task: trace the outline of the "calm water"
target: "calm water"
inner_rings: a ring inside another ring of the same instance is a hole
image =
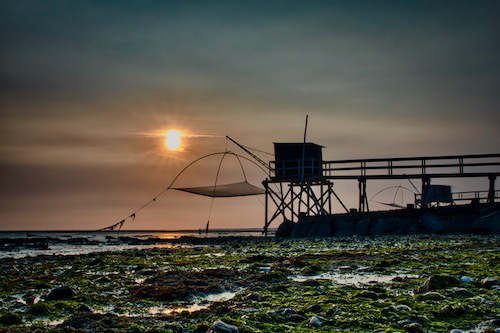
[[[29,238],[46,238],[49,249],[42,249],[22,246],[16,247],[8,246],[0,244],[0,258],[20,258],[28,256],[49,255],[72,255],[108,251],[118,251],[130,249],[141,249],[157,247],[180,247],[187,246],[174,243],[164,242],[170,239],[174,240],[183,236],[198,237],[243,236],[262,236],[260,230],[253,229],[251,230],[222,230],[209,232],[208,234],[201,234],[197,231],[120,231],[119,233],[115,231],[106,232],[84,231],[33,231],[11,232],[0,231],[0,239],[9,238],[18,238],[22,239]],[[127,244],[127,242],[119,241],[116,237],[132,237],[139,240],[143,240],[154,238],[159,240],[159,244],[137,245]],[[79,239],[85,239],[95,244],[71,244],[60,241],[70,241]]]

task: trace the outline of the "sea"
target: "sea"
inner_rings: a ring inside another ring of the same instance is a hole
[[[0,259],[31,257],[43,255],[75,255],[109,251],[120,251],[134,249],[187,247],[191,246],[175,241],[184,236],[206,238],[237,236],[252,236],[257,237],[262,236],[262,229],[224,229],[211,231],[207,233],[196,230],[168,231],[148,230],[98,231],[0,231]],[[144,240],[148,244],[142,244]]]

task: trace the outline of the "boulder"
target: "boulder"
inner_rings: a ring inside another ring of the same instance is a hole
[[[71,288],[67,286],[63,286],[61,287],[55,288],[51,290],[49,294],[47,295],[46,300],[64,300],[72,298],[75,294],[75,293],[72,288]]]
[[[7,313],[0,316],[0,323],[7,326],[16,325],[22,324],[22,318],[19,314],[15,313]]]
[[[446,275],[435,275],[428,277],[424,284],[419,287],[415,290],[415,293],[425,293],[431,291],[442,289],[445,289],[459,285],[460,281],[456,278],[452,276]]]
[[[233,325],[228,324],[222,321],[218,320],[211,325],[207,332],[208,333],[239,333],[239,331],[237,327]]]

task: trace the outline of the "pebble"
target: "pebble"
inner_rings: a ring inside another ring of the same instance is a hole
[[[459,329],[453,329],[449,332],[452,333],[465,333],[463,330]]]
[[[446,297],[441,294],[437,292],[427,292],[419,297],[420,299],[425,300],[431,300],[435,301],[444,300]]]
[[[301,322],[305,320],[305,317],[299,314],[293,314],[288,317],[288,321],[295,322]]]
[[[246,296],[245,299],[248,300],[257,301],[261,301],[262,298],[260,294],[255,292],[256,293],[252,293]]]
[[[298,313],[294,310],[289,308],[284,308],[280,310],[280,314],[287,316],[288,316]]]
[[[407,312],[411,311],[411,308],[408,306],[403,304],[399,304],[394,307],[397,311],[407,311]]]
[[[308,312],[317,313],[321,312],[322,310],[321,306],[319,304],[315,304],[308,307],[306,311]]]
[[[461,279],[462,283],[467,284],[469,284],[473,282],[473,279],[471,277],[467,276],[462,276]]]
[[[491,277],[487,277],[481,281],[481,286],[485,288],[491,288],[496,285],[499,285],[499,281],[496,279]]]
[[[87,313],[93,312],[91,308],[84,304],[83,304],[79,306],[77,310],[79,312],[89,312]]]
[[[412,333],[423,333],[425,332],[423,328],[420,324],[414,322],[405,327],[407,331],[407,332]]]
[[[458,296],[464,298],[468,298],[474,296],[474,294],[465,288],[454,288],[450,289],[450,291],[453,295]]]
[[[237,327],[233,325],[228,324],[222,321],[218,320],[219,321],[214,322],[207,332],[208,333],[239,333],[239,331]]]
[[[310,318],[309,323],[311,326],[316,327],[321,327],[323,325],[323,321],[318,316],[314,316]]]

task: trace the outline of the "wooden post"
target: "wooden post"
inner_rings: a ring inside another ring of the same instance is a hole
[[[268,197],[269,193],[268,188],[268,184],[265,180],[263,183],[263,184],[265,188],[265,221],[264,232],[265,236],[267,236],[268,224]]]
[[[428,177],[423,177],[422,180],[421,202],[421,208],[428,208],[428,202],[427,197],[430,185],[431,179]]]
[[[489,178],[489,183],[488,198],[487,202],[490,204],[494,203],[495,199],[495,186],[496,176],[492,175],[491,175],[487,178]]]

